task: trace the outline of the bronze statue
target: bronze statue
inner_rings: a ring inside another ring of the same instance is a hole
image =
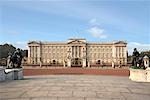
[[[136,66],[137,67],[139,56],[140,55],[136,48],[135,47],[132,55],[133,59],[132,62],[132,66]]]
[[[143,57],[140,57],[140,55],[136,48],[134,48],[133,55],[132,54],[133,59],[132,62],[132,66],[134,66],[138,68],[142,68],[143,67],[142,63],[143,65]]]
[[[7,67],[10,68],[21,68],[21,64],[23,56],[22,57],[21,50],[18,48],[13,54],[8,56],[8,62]]]

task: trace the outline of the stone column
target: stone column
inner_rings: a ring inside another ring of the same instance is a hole
[[[74,54],[73,50],[73,46],[71,47],[72,49],[72,54],[71,54],[73,58],[73,52]]]
[[[118,58],[117,61],[118,67],[120,67],[121,55],[121,47],[117,47],[118,51],[117,49],[118,53],[117,51],[118,54]]]
[[[86,67],[86,59],[83,59],[83,63],[82,67]]]
[[[115,68],[114,63],[114,61],[112,61],[112,68]]]
[[[34,46],[34,62],[36,65],[36,46]]]
[[[66,67],[66,63],[64,59],[63,62],[63,66]]]
[[[31,46],[29,46],[28,49],[28,63],[32,63],[31,62],[30,58],[31,60],[31,54],[30,56],[31,52],[30,49],[31,51]]]
[[[30,45],[28,48],[28,57],[30,57]]]
[[[73,51],[72,49],[73,54],[73,58],[75,58],[75,46],[73,46]]]
[[[37,46],[35,46],[35,63],[37,63]]]
[[[69,47],[68,50],[67,62],[67,66],[70,67],[71,67],[71,60],[72,56],[71,58],[72,54],[72,47]]]
[[[77,57],[78,59],[78,46],[77,47],[76,51],[77,49],[76,53],[77,52],[76,58]]]
[[[39,52],[39,57],[40,67],[42,67],[42,45],[40,41]]]
[[[35,51],[36,55],[35,60],[37,64],[38,59],[37,58],[38,54],[37,56],[37,46],[34,48],[36,48]]]
[[[90,67],[90,61],[88,61],[88,67]]]
[[[81,50],[80,52],[81,48],[79,45],[79,59],[81,56]]]
[[[76,58],[76,46],[74,46],[74,58]]]
[[[34,60],[35,56],[35,47],[33,45],[33,60],[35,64],[35,58]]]
[[[116,48],[114,44],[112,47],[112,60],[114,63],[115,65],[116,61]]]
[[[71,54],[71,59],[73,57],[72,52],[73,52],[73,48],[72,45],[70,50],[71,50],[70,54],[71,52],[70,56]]]
[[[116,60],[115,58],[116,61],[117,66],[118,64],[119,52],[119,48],[117,46],[116,49]]]
[[[80,49],[78,45],[78,47],[78,59],[79,57],[79,51]]]
[[[34,60],[34,45],[32,48],[32,64]]]
[[[124,48],[124,63],[126,66],[127,62],[127,50],[125,46]]]
[[[122,56],[122,47],[120,47],[120,59]]]
[[[39,65],[40,61],[40,47],[37,47],[37,62]]]
[[[83,46],[84,50],[82,50],[83,56],[82,54],[83,62],[83,66],[81,67],[86,67],[86,48],[84,47]]]
[[[33,65],[34,57],[34,47],[32,45],[31,50],[31,60],[32,58],[31,62]]]
[[[71,59],[68,59],[67,64],[68,67],[71,67]]]

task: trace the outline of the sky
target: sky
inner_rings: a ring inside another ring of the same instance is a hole
[[[98,42],[125,41],[129,44],[127,44],[129,54],[133,53],[133,48],[137,48],[140,51],[150,50],[150,2],[147,0],[0,0],[0,44],[9,43],[13,44],[14,46],[19,47],[23,49],[27,49],[27,43],[32,40],[43,41],[66,41],[70,38],[85,38],[87,41]]]

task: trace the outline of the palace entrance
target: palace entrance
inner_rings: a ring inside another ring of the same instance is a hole
[[[71,67],[82,67],[82,59],[76,58],[75,58],[71,60]]]

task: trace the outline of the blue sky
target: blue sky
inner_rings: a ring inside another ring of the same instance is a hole
[[[136,47],[141,51],[144,50],[150,50],[150,2],[142,0],[133,1],[123,0],[82,0],[46,0],[42,1],[28,0],[5,0],[0,2],[0,42],[1,44],[6,42],[11,43],[18,47],[25,49],[27,48],[26,45],[29,40],[53,41],[65,41],[69,38],[85,38],[89,41],[103,41],[105,42],[110,41],[123,40],[128,43],[128,48],[129,52],[132,52],[133,48]]]

